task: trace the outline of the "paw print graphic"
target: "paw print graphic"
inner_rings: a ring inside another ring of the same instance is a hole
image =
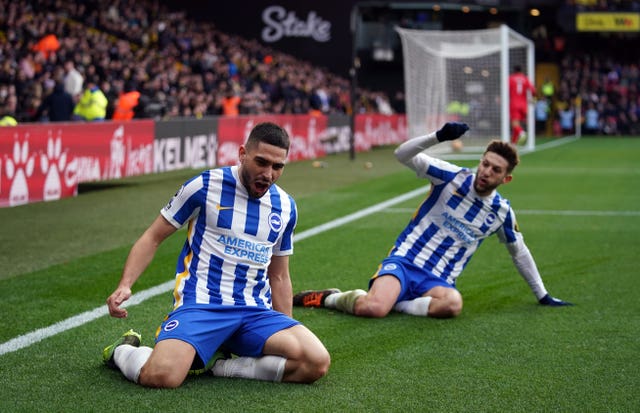
[[[47,149],[46,153],[42,153],[40,157],[40,164],[41,170],[45,177],[43,192],[43,200],[47,201],[60,199],[62,190],[61,181],[61,173],[65,170],[67,159],[67,154],[62,152],[62,141],[60,137],[54,138],[49,136],[47,144]]]
[[[5,162],[5,172],[7,177],[11,182],[9,194],[9,206],[15,206],[25,204],[29,202],[29,192],[27,180],[33,173],[35,163],[34,156],[29,154],[29,150],[28,133],[22,143],[18,140],[15,141],[12,156],[7,158]]]

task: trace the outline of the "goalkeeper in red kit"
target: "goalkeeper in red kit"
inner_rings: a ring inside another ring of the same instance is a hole
[[[529,96],[529,92],[533,97],[536,92],[535,88],[526,75],[522,71],[521,66],[517,65],[513,68],[513,72],[509,77],[509,105],[511,128],[511,143],[515,144],[522,143],[526,140],[526,134],[522,124],[526,121]]]

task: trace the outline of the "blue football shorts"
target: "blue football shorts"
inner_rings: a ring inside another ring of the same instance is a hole
[[[156,342],[168,339],[176,339],[192,344],[203,365],[207,365],[209,361],[216,351],[220,350],[242,356],[258,357],[262,355],[263,348],[267,339],[278,332],[301,323],[277,311],[265,308],[213,305],[183,306],[170,313],[160,327],[156,335]]]
[[[397,302],[401,301],[412,300],[421,297],[428,291],[437,286],[455,289],[455,284],[450,284],[444,279],[434,275],[428,271],[412,264],[402,257],[391,256],[384,259],[380,265],[378,270],[372,277],[369,282],[369,289],[379,276],[389,275],[393,276],[399,280],[401,285],[401,290]]]

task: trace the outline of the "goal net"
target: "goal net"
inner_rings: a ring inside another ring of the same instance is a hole
[[[493,29],[457,31],[419,30],[396,28],[402,41],[407,120],[409,136],[419,136],[440,128],[444,122],[454,120],[466,122],[471,128],[463,140],[465,151],[473,152],[484,149],[490,139],[510,140],[508,77],[515,65],[519,65],[532,81],[535,66],[533,42],[504,25]],[[528,112],[526,149],[531,150],[535,145],[534,115],[531,106]]]

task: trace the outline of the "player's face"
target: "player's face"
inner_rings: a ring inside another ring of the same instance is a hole
[[[512,176],[507,172],[508,164],[506,159],[494,152],[486,152],[480,161],[474,182],[474,188],[477,193],[482,196],[488,195],[501,184],[511,182]]]
[[[283,172],[287,155],[287,151],[285,149],[272,145],[261,142],[254,146],[249,148],[241,145],[239,153],[240,161],[239,173],[242,182],[251,197],[256,198],[262,197],[268,190],[271,185],[276,182]]]

